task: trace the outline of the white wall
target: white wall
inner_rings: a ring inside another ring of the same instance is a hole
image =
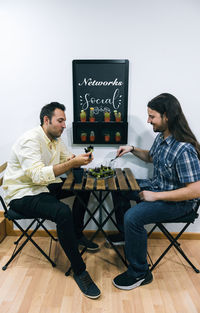
[[[200,2],[196,0],[126,0],[122,1],[106,0],[97,1],[93,0],[1,0],[0,5],[0,92],[1,116],[0,131],[1,135],[0,146],[0,163],[7,160],[10,152],[11,146],[20,134],[39,123],[39,113],[42,106],[50,101],[59,101],[67,106],[67,129],[63,137],[65,141],[75,153],[83,152],[83,146],[72,144],[73,101],[72,96],[72,59],[118,59],[125,58],[130,60],[129,77],[129,110],[128,114],[129,130],[128,142],[143,148],[150,148],[155,135],[152,131],[152,127],[146,123],[146,103],[153,97],[163,92],[169,92],[175,95],[180,101],[186,116],[196,136],[200,141],[199,126],[199,116],[200,46],[200,21],[199,17],[200,9]],[[128,166],[132,168],[136,177],[141,178],[148,177],[152,169],[141,161],[126,156],[118,160],[117,166],[123,167]],[[112,158],[115,154],[117,147],[96,146],[94,154],[96,164],[104,159]],[[200,224],[196,224],[190,231],[200,232]]]

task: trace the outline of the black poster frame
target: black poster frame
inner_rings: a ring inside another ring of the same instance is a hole
[[[112,133],[118,130],[122,135],[121,139],[119,143],[127,143],[127,130],[128,126],[127,122],[128,108],[128,87],[129,61],[126,59],[107,59],[103,60],[91,59],[86,60],[73,60],[73,106],[74,110],[73,135],[73,143],[82,143],[80,139],[80,133],[78,133],[79,126],[86,131],[94,128],[96,131],[98,127],[112,128]],[[114,137],[108,142],[104,142],[104,139],[99,136],[96,137],[95,144],[104,144],[115,143]],[[103,117],[106,110],[110,111],[111,119],[110,125],[105,125]],[[90,107],[94,107],[95,123],[90,123],[88,117],[90,113]],[[120,123],[116,123],[113,117],[116,110],[119,110],[121,115],[121,119]],[[81,110],[86,112],[87,119],[84,123],[80,121],[80,114]],[[86,142],[89,143],[89,136]]]

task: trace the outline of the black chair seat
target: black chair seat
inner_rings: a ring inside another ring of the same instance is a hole
[[[8,220],[13,222],[13,223],[21,232],[21,234],[18,239],[14,242],[15,246],[13,253],[10,258],[7,262],[1,269],[6,270],[8,265],[9,265],[24,247],[27,243],[30,243],[34,245],[41,253],[52,265],[53,267],[57,265],[51,260],[50,255],[51,250],[52,240],[57,241],[57,238],[54,237],[45,226],[44,224],[45,220],[44,218],[27,217],[19,213],[18,213],[11,209],[8,209],[6,204],[2,196],[0,194],[0,203],[2,204],[4,211],[4,215]],[[49,255],[47,255],[43,249],[37,244],[33,238],[32,238],[39,228],[42,228],[48,235],[51,239],[50,242]],[[29,220],[28,225],[25,229],[24,229],[22,225],[19,224],[18,220]],[[2,164],[4,165],[0,165],[0,174],[2,174],[6,168],[7,167],[7,163]],[[0,180],[0,188],[2,185],[3,181],[3,177],[1,177]],[[21,244],[18,246],[19,242]]]
[[[197,217],[198,219],[198,213],[193,210],[191,212],[186,215],[183,216],[176,219],[170,220],[165,220],[160,223],[189,223],[187,222],[192,223],[194,222]]]
[[[26,219],[30,219],[32,218],[28,218],[21,214],[11,209],[10,209],[3,215],[10,220],[17,220]]]
[[[177,241],[189,226],[190,224],[195,222],[199,215],[197,212],[199,208],[200,203],[200,199],[196,201],[192,211],[185,215],[176,219],[170,220],[163,220],[162,222],[158,222],[156,223],[148,234],[148,238],[150,236],[157,226],[160,230],[170,242],[170,244],[164,251],[157,260],[153,263],[153,262],[149,254],[148,255],[151,263],[150,268],[151,271],[155,268],[162,259],[171,248],[172,247],[174,247],[183,257],[196,273],[200,272],[189,259],[185,254],[181,247],[180,248],[180,243]],[[182,223],[184,224],[182,228],[175,237],[172,233],[170,233],[164,224],[168,224],[169,223]]]

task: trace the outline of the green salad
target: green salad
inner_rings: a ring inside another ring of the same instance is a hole
[[[100,165],[102,166],[98,167],[95,167],[93,170],[92,168],[88,169],[88,174],[96,178],[103,178],[110,177],[114,175],[114,171],[111,167],[107,166]]]
[[[84,148],[85,152],[85,153],[92,152],[93,152],[94,148],[94,147],[90,145],[89,147]]]
[[[85,148],[84,147],[85,153],[92,152],[93,152],[94,148],[94,147],[90,145],[89,147]],[[89,156],[89,159],[91,159],[91,153]]]

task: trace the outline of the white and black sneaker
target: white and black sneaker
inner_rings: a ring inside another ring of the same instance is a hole
[[[120,289],[125,290],[130,290],[140,286],[143,285],[151,283],[153,281],[153,277],[152,273],[148,270],[145,275],[138,277],[134,277],[129,274],[128,271],[125,272],[117,276],[113,279],[113,282],[114,286]]]

